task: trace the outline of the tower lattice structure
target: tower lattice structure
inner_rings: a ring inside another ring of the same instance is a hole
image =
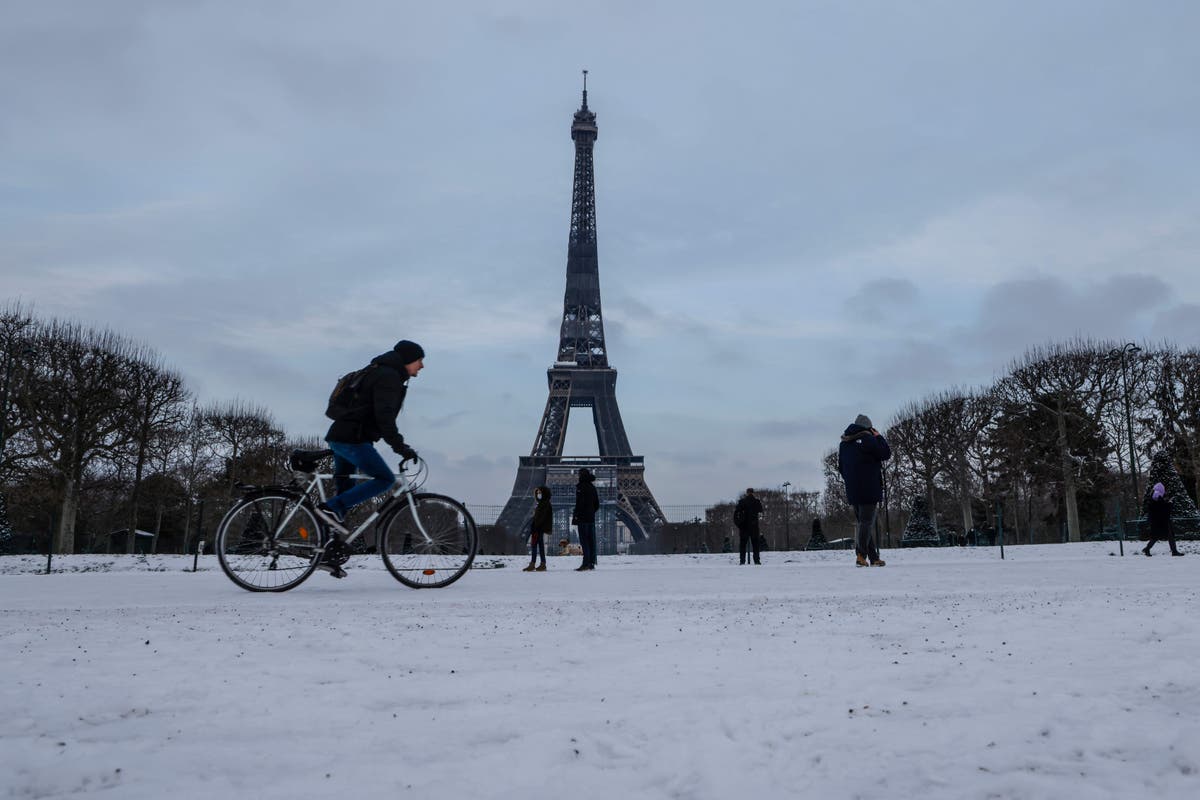
[[[615,482],[607,495],[616,499],[603,503],[597,519],[597,533],[602,552],[615,546],[615,524],[618,520],[626,526],[635,540],[641,541],[666,520],[644,479],[644,457],[633,454],[624,428],[615,393],[617,371],[610,367],[605,341],[599,280],[593,152],[598,133],[595,113],[588,108],[585,70],[582,105],[574,115],[570,136],[576,145],[564,305],[556,363],[547,370],[549,395],[530,456],[521,457],[513,492],[497,522],[511,532],[527,532],[534,508],[533,489],[550,481],[563,487],[563,474],[587,465],[603,484],[606,477]],[[599,457],[564,457],[563,448],[571,409],[590,408],[598,440]],[[557,488],[552,495],[557,510],[574,501]],[[568,516],[556,513],[556,522]]]

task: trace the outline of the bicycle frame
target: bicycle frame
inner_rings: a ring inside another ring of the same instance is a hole
[[[425,530],[416,512],[416,505],[412,498],[414,494],[411,484],[404,472],[400,470],[387,500],[353,531],[343,530],[346,535],[345,543],[350,544],[356,540],[395,502],[406,496],[414,523],[428,545],[434,541]],[[315,473],[303,490],[304,497],[310,497],[315,489],[321,502],[328,500],[325,488],[325,481],[333,480],[335,476],[331,473]],[[285,527],[301,505],[297,504],[281,521],[271,539],[276,538]],[[356,473],[345,477],[356,480],[370,480],[373,476]]]

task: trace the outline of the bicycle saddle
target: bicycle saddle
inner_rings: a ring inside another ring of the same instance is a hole
[[[289,458],[289,467],[294,471],[309,473],[316,472],[318,462],[333,455],[333,451],[328,449],[322,450],[293,450]]]

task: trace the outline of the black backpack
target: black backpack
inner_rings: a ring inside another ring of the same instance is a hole
[[[372,364],[347,374],[340,377],[329,398],[325,415],[332,420],[340,420],[362,410],[370,405],[370,398],[363,395],[362,386],[365,379],[376,365]]]

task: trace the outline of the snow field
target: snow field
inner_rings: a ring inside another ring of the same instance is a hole
[[[1183,559],[1110,556],[1116,543],[1009,547],[1002,563],[995,549],[894,550],[884,569],[855,569],[851,552],[766,553],[763,567],[738,566],[729,554],[602,558],[596,572],[574,573],[579,558],[551,558],[549,573],[521,573],[521,558],[482,557],[505,568],[475,570],[448,589],[413,591],[392,580],[377,557],[356,557],[342,582],[320,573],[289,594],[250,594],[229,583],[209,556],[192,575],[190,557],[71,556],[54,559],[62,573],[37,576],[45,557],[0,558],[0,649],[6,669],[0,696],[0,797],[43,798],[89,794],[125,798],[253,797],[644,798],[1132,798],[1200,796],[1200,626],[1195,615],[1200,552]]]

